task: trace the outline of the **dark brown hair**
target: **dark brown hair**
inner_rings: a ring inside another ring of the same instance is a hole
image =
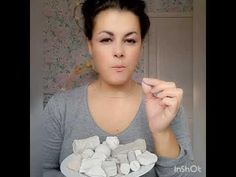
[[[146,5],[144,1],[140,0],[85,0],[85,1],[82,5],[82,12],[84,20],[84,32],[87,38],[90,40],[92,39],[92,35],[94,24],[94,19],[98,13],[104,10],[106,10],[110,8],[124,10],[129,11],[133,13],[139,18],[139,22],[141,31],[141,38],[144,39],[148,31],[150,26],[150,22],[149,18],[145,12]]]

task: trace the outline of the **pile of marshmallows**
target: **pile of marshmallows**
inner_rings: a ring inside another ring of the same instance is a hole
[[[93,136],[85,139],[74,140],[72,146],[74,155],[72,159],[68,162],[67,167],[72,170],[85,175],[90,176],[106,177],[121,176],[127,175],[132,172],[138,171],[142,166],[153,164],[157,161],[157,156],[154,154],[146,150],[146,143],[144,139],[137,139],[136,141],[126,144],[119,144],[119,139],[115,136],[107,137],[105,141],[101,143],[98,136]]]

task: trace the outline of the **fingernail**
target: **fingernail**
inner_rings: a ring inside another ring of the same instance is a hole
[[[153,92],[151,91],[153,95],[153,96],[158,97],[159,97],[159,93],[162,91]]]
[[[158,97],[158,93],[152,93],[153,96]]]

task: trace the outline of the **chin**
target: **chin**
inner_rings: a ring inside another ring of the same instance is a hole
[[[109,81],[110,84],[115,85],[123,85],[127,83],[127,82],[131,80],[131,78],[127,78],[129,77],[125,78],[111,78]]]

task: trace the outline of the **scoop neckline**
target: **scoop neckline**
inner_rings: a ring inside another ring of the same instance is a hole
[[[122,131],[116,134],[112,134],[106,131],[99,126],[95,121],[90,111],[88,103],[88,87],[90,83],[87,83],[84,89],[84,101],[86,109],[86,111],[90,121],[92,122],[95,128],[104,134],[112,136],[120,136],[128,132],[135,123],[137,121],[138,117],[141,113],[141,109],[143,105],[143,96],[142,94],[141,103],[139,105],[138,111],[136,113],[133,119],[127,127]]]

